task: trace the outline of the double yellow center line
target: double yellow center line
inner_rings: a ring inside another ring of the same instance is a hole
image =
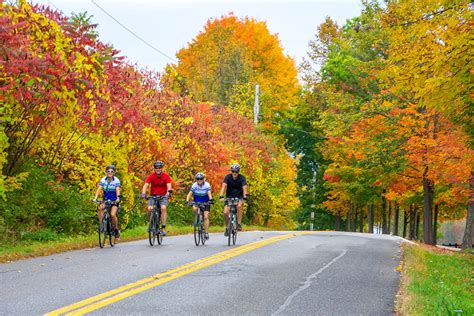
[[[307,232],[299,232],[297,233],[292,233],[261,240],[245,245],[241,246],[200,259],[167,271],[155,275],[120,287],[89,298],[53,311],[46,314],[47,316],[64,314],[69,315],[81,315],[88,313],[129,297],[193,272],[237,256],[273,243],[305,234]]]

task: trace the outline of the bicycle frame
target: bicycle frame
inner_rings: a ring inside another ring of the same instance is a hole
[[[234,245],[235,245],[237,237],[237,223],[238,225],[237,214],[238,210],[237,207],[241,199],[239,198],[226,198],[226,205],[230,205],[229,214],[229,221],[227,226],[228,236],[228,246],[230,246],[232,241],[233,246]]]
[[[188,204],[197,207],[197,213],[195,214],[194,227],[194,238],[196,246],[199,246],[200,242],[203,246],[205,244],[205,240],[204,236],[205,232],[203,225],[204,221],[204,214],[207,205],[208,206],[212,204],[209,200],[209,202],[193,202]]]
[[[155,243],[155,239],[160,246],[163,239],[163,234],[162,236],[160,228],[161,218],[161,202],[164,198],[164,196],[147,196],[145,200],[153,200],[153,209],[150,213],[149,226],[148,230],[149,234],[149,242],[152,247]]]
[[[119,204],[115,201],[107,200],[94,202],[99,205],[103,204],[105,205],[102,216],[99,222],[98,232],[99,236],[99,245],[102,249],[105,245],[105,240],[108,236],[110,246],[114,248],[115,242],[115,234],[112,221],[111,212],[111,207]]]

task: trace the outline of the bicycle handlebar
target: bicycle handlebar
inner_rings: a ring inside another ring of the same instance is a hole
[[[115,200],[115,201],[110,200],[106,199],[108,200],[99,200],[93,201],[94,204],[98,204],[98,205],[102,204],[111,205],[117,205],[119,202]]]
[[[156,200],[160,201],[166,198],[167,198],[167,196],[161,195],[155,195],[151,196],[145,196],[145,199],[148,200]]]
[[[209,201],[207,202],[187,202],[187,205],[190,206],[206,206],[214,204],[214,201]]]

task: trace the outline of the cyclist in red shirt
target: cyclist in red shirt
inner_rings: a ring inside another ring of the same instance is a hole
[[[167,210],[168,200],[171,195],[173,191],[172,189],[171,178],[168,173],[163,172],[163,168],[164,164],[160,161],[156,161],[153,166],[154,168],[154,172],[148,176],[142,189],[141,197],[145,197],[149,187],[150,187],[150,195],[155,196],[161,196],[165,197],[161,201],[161,223],[162,221],[161,233],[163,236],[167,236],[165,231],[167,216]],[[149,214],[153,209],[153,200],[150,200],[148,207]]]

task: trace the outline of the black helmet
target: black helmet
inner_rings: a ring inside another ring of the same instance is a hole
[[[164,165],[162,161],[156,161],[153,165],[153,166],[155,169],[160,168],[162,168]]]
[[[235,171],[239,172],[240,170],[240,165],[236,163],[234,164],[232,164],[230,168],[230,171]]]
[[[195,175],[195,179],[198,180],[203,180],[205,177],[204,173],[200,172],[199,172]]]
[[[115,172],[116,172],[116,167],[113,165],[108,165],[106,168],[106,172],[111,169]]]

